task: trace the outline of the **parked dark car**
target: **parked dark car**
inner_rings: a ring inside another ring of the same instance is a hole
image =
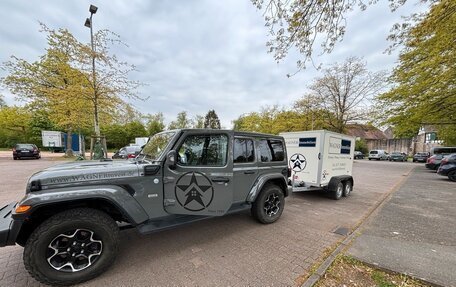
[[[355,151],[354,154],[354,159],[364,159],[364,154],[360,151]]]
[[[413,162],[426,162],[429,157],[429,153],[425,152],[420,152],[416,153],[413,157]]]
[[[425,165],[426,168],[433,170],[438,170],[439,167],[443,158],[449,155],[445,154],[435,154],[427,159],[427,161]]]
[[[141,147],[136,145],[132,145],[130,146],[126,146],[122,148],[118,151],[112,156],[112,159],[125,159],[134,158],[140,153],[141,149]]]
[[[37,159],[41,158],[40,151],[38,147],[36,145],[32,144],[16,144],[13,148],[13,159],[15,160],[23,158],[33,158]]]
[[[456,182],[456,152],[455,154],[451,154],[445,157],[441,160],[440,166],[438,169],[437,173],[440,175],[444,176],[448,176],[449,179]]]
[[[391,152],[393,153],[389,154],[388,160],[391,161],[407,161],[407,155],[405,153],[397,152]]]

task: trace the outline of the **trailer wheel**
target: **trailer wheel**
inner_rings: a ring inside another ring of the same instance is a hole
[[[336,184],[334,185],[334,189],[330,191],[330,195],[332,199],[337,200],[339,200],[342,196],[344,192],[344,183],[343,185],[342,181],[338,180]]]
[[[343,196],[346,197],[348,197],[350,195],[353,188],[352,182],[350,180],[346,180],[348,181],[345,181],[344,186]]]

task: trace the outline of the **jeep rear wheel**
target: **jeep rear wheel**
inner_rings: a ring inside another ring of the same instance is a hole
[[[284,194],[280,187],[276,185],[272,184],[267,184],[262,190],[253,204],[251,210],[252,216],[260,222],[266,224],[273,223],[279,219],[283,211],[285,202],[284,201]]]
[[[38,226],[29,237],[25,246],[23,258],[26,269],[35,279],[45,284],[54,285],[72,285],[89,280],[103,273],[113,262],[116,256],[118,248],[118,227],[114,220],[103,212],[94,209],[84,208],[78,208],[59,213],[51,217]]]

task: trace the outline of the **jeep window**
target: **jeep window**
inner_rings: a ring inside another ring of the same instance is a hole
[[[191,135],[186,138],[181,146],[178,150],[178,164],[184,166],[223,166],[227,164],[228,137],[225,135]]]
[[[140,155],[144,155],[145,160],[146,159],[152,159],[156,160],[160,157],[175,134],[175,132],[167,132],[163,133],[160,133],[155,135],[151,137],[150,138],[148,142],[144,147],[141,152]]]
[[[249,139],[237,138],[235,138],[234,143],[234,148],[233,152],[234,156],[234,163],[242,163],[253,162],[254,160],[254,149],[253,140]]]
[[[284,149],[282,141],[278,140],[267,139],[263,139],[259,141],[259,148],[260,158],[262,162],[279,161],[283,161],[284,159]]]

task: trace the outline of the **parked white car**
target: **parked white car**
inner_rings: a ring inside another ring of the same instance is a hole
[[[369,152],[368,159],[371,160],[373,159],[378,160],[387,160],[388,158],[388,153],[384,150],[372,150]]]

